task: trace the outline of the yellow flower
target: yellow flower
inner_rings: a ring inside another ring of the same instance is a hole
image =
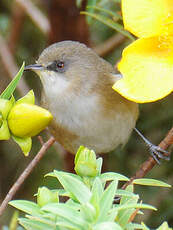
[[[119,71],[122,73],[123,77],[114,84],[113,88],[123,96],[130,100],[140,103],[152,102],[160,99],[166,96],[173,91],[173,7],[172,0],[140,0],[140,5],[138,0],[122,0],[122,11],[125,29],[129,30],[130,32],[139,37],[140,38],[124,49],[121,61],[118,66]]]
[[[172,33],[173,31],[173,26],[172,28],[173,22],[173,5],[172,0],[122,0],[122,12],[123,16],[124,28],[129,31],[136,36],[141,38],[142,37],[148,37],[157,36],[162,34],[166,32],[168,33]]]
[[[32,89],[29,93],[17,101],[15,102],[14,96],[13,98],[12,96],[10,100],[0,98],[0,140],[8,140],[11,136],[15,142],[19,145],[23,152],[26,156],[28,155],[30,151],[32,146],[32,142],[31,137],[36,135],[46,127],[50,122],[53,118],[50,112],[41,107],[34,105],[35,99]]]
[[[8,122],[9,128],[13,135],[17,136],[18,137],[31,137],[36,135],[46,127],[52,119],[53,118],[51,114],[48,110],[43,109],[43,108],[36,105],[29,104],[23,103],[19,103],[21,104],[16,104],[11,110],[8,117]]]
[[[122,59],[118,66],[119,71],[123,74],[123,78],[118,81],[114,84],[113,88],[117,91],[123,96],[130,100],[140,103],[151,102],[162,98],[166,96],[173,91],[173,38],[166,43],[165,39],[163,44],[159,37],[153,37],[151,38],[139,39],[124,49]]]

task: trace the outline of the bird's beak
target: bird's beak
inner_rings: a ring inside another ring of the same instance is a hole
[[[31,65],[25,66],[24,70],[26,71],[27,70],[34,70],[32,71],[39,70],[43,70],[44,68],[44,66],[40,64],[33,64]]]

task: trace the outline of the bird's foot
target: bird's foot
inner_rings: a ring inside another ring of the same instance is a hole
[[[143,140],[149,148],[150,153],[154,160],[159,164],[160,164],[160,159],[163,159],[168,161],[170,160],[169,153],[169,152],[165,150],[160,147],[153,144],[147,139],[143,136],[143,135],[138,129],[134,128],[134,129]]]
[[[148,143],[149,150],[151,155],[158,164],[160,164],[160,159],[163,159],[169,161],[170,159],[169,155],[168,157],[169,153],[169,152],[163,149],[162,148],[151,143]]]

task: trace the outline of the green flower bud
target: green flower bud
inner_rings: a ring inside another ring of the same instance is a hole
[[[96,176],[98,172],[97,168],[96,155],[94,151],[89,149],[82,146],[78,149],[78,150],[75,157],[75,170],[78,175],[83,176],[88,176],[92,177]]]
[[[40,107],[36,105],[24,103],[16,103],[11,110],[8,116],[8,122],[9,128],[13,135],[19,137],[31,137],[36,135],[46,127],[50,122],[53,118],[53,117],[49,111]]]
[[[59,198],[58,193],[57,191],[52,191],[50,190],[46,187],[42,187],[38,189],[37,200],[37,204],[41,207],[49,203],[57,203],[59,202]]]

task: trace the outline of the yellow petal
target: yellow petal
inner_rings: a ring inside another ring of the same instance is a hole
[[[166,96],[173,91],[173,37],[154,37],[152,38],[145,38],[139,39],[134,42],[124,49],[123,53],[123,57],[118,66],[119,71],[123,74],[123,78],[118,81],[114,84],[113,88],[117,91],[123,96],[130,100],[140,103],[150,102],[158,100]]]
[[[8,122],[9,128],[13,135],[17,136],[18,137],[28,137],[35,136],[47,126],[53,118],[50,112],[38,106],[29,104],[16,104],[11,110],[8,117]]]
[[[122,0],[122,8],[123,20],[125,29],[129,31],[138,37],[150,37],[160,35],[164,33],[171,34],[173,33],[173,4],[172,0]]]

